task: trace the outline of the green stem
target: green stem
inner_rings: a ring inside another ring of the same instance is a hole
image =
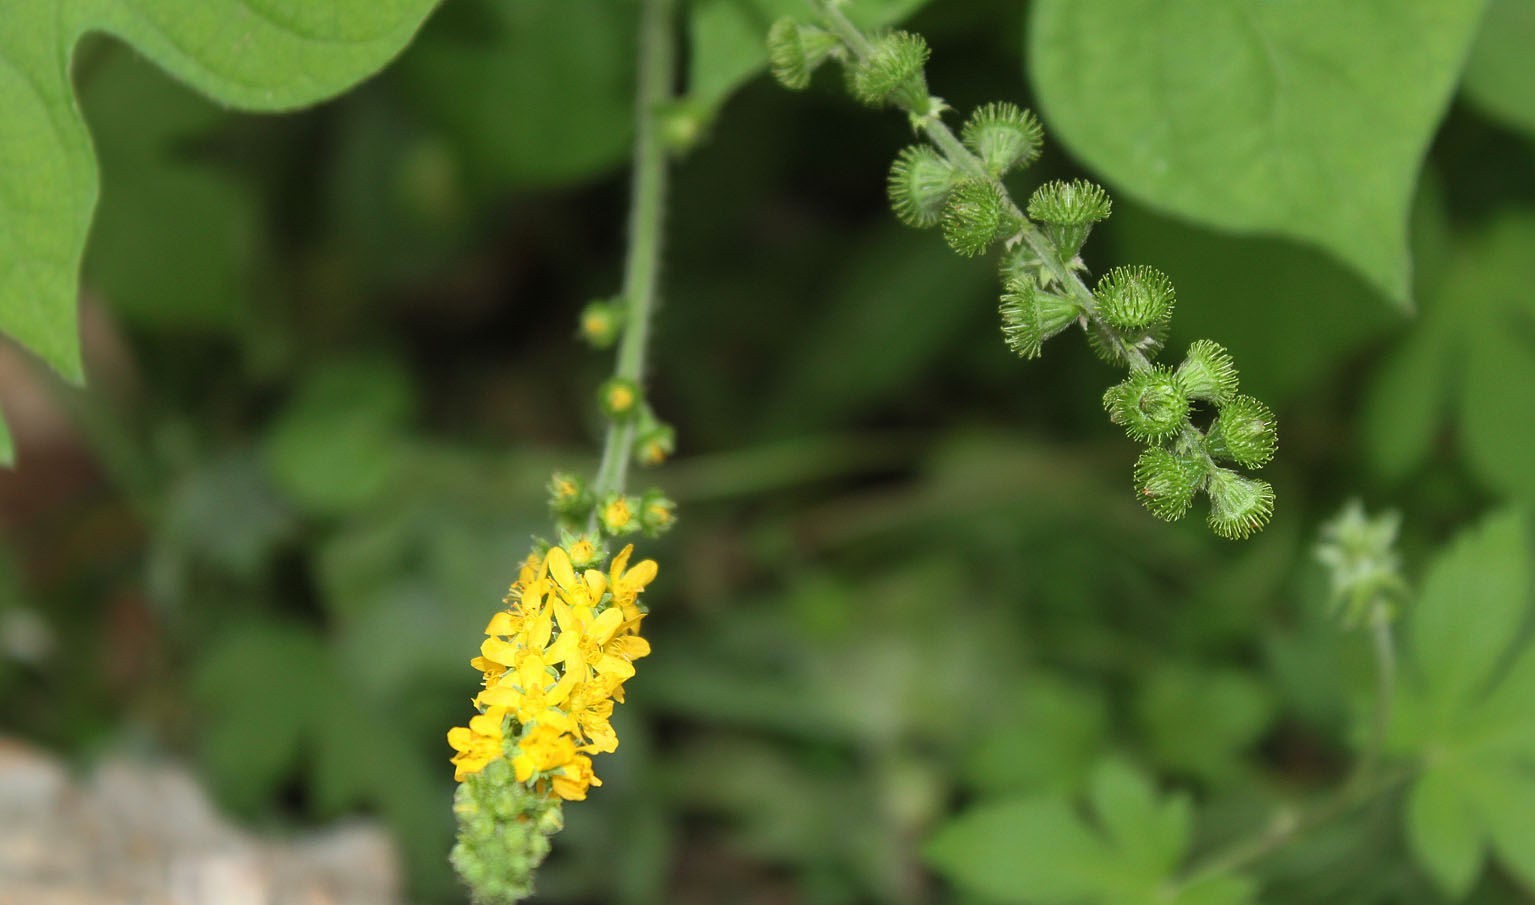
[[[1219,850],[1193,866],[1176,886],[1175,892],[1186,890],[1215,877],[1240,871],[1282,849],[1309,831],[1330,823],[1411,778],[1416,770],[1406,767],[1362,782],[1348,782],[1334,795],[1313,809],[1300,811],[1288,807],[1280,810],[1261,833]]]
[[[1006,202],[1008,210],[1021,225],[1016,238],[1027,244],[1056,280],[1076,299],[1092,322],[1120,347],[1132,371],[1148,370],[1151,362],[1140,350],[1124,340],[1120,333],[1098,316],[1096,297],[1070,266],[1054,243],[1027,217],[1000,180],[990,175],[981,159],[966,148],[935,112],[919,116],[922,129],[932,143],[952,164],[972,177],[992,183]],[[841,10],[837,0],[807,0],[827,25],[860,60],[871,54],[872,46],[864,34]],[[909,114],[916,112],[904,104],[902,108]]]
[[[1376,668],[1376,698],[1370,738],[1359,762],[1352,781],[1356,783],[1365,783],[1375,771],[1382,757],[1393,712],[1397,670],[1393,635],[1390,622],[1390,608],[1385,599],[1377,597],[1372,604],[1370,612],[1370,625],[1372,645]]]
[[[636,132],[634,145],[628,247],[622,296],[626,307],[624,332],[617,355],[614,376],[640,384],[643,378],[650,319],[657,300],[667,177],[666,150],[658,120],[661,106],[671,99],[675,67],[673,23],[674,0],[642,0],[636,94]],[[633,450],[634,429],[632,420],[609,425],[593,490],[599,496],[623,491]]]

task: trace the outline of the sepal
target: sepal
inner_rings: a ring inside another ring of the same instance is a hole
[[[1033,113],[1008,102],[993,102],[976,109],[964,125],[961,136],[963,143],[980,158],[991,176],[997,178],[1018,167],[1026,167],[1038,158],[1043,140],[1043,128]]]

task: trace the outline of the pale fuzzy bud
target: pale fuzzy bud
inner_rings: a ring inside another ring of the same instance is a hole
[[[926,145],[912,145],[903,149],[891,166],[887,186],[888,195],[895,213],[902,222],[910,226],[924,228],[936,225],[940,222],[947,199],[960,179],[953,166],[932,148]]]
[[[1249,468],[1260,468],[1271,460],[1277,448],[1277,420],[1273,412],[1260,401],[1250,396],[1237,395],[1220,407],[1219,412],[1209,431],[1209,445],[1212,455],[1230,460]]]
[[[1134,372],[1122,382],[1112,387],[1104,394],[1103,402],[1112,422],[1121,425],[1131,439],[1143,442],[1161,441],[1177,433],[1187,421],[1190,402],[1172,373],[1164,368],[1154,367]]]

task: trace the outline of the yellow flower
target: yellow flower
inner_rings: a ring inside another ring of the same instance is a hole
[[[636,630],[643,615],[637,606],[637,597],[658,574],[658,566],[654,560],[644,560],[631,568],[627,568],[633,549],[633,544],[626,546],[612,561],[609,574],[609,583],[614,603],[623,610],[626,624],[632,624]]]
[[[634,676],[632,661],[650,654],[649,643],[637,635],[619,632],[626,625],[622,608],[613,605],[596,615],[589,609],[576,609],[556,603],[555,616],[560,629],[560,637],[550,649],[550,658],[563,663],[567,676],[574,675],[582,682],[588,681],[594,672],[600,676],[612,676],[620,682]]]
[[[551,776],[551,785],[556,795],[565,800],[584,800],[589,786],[601,786],[602,782],[593,774],[590,757],[583,754],[577,754],[556,773]]]
[[[578,756],[575,740],[569,735],[552,725],[538,724],[528,729],[518,741],[512,760],[514,773],[518,781],[526,782],[536,774],[544,773],[561,768],[569,764]]]
[[[491,761],[502,756],[504,752],[503,723],[508,710],[504,707],[491,707],[485,712],[471,718],[468,727],[455,727],[449,730],[447,737],[448,742],[457,752],[450,761],[455,764],[455,780],[461,782],[469,775],[480,772]]]
[[[477,695],[475,702],[481,706],[510,708],[520,723],[530,723],[547,710],[561,706],[579,679],[568,671],[562,676],[557,675],[540,652],[527,652],[513,671],[509,672]]]

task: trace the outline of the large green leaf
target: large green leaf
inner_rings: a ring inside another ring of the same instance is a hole
[[[1530,52],[1535,43],[1535,0],[1488,0],[1487,12],[1466,68],[1462,90],[1475,106],[1508,125],[1535,136],[1535,55]]]
[[[1508,870],[1535,891],[1535,832],[1529,816],[1535,812],[1535,726],[1529,703],[1535,699],[1535,646],[1521,629],[1530,619],[1533,564],[1528,520],[1521,511],[1511,510],[1492,517],[1457,540],[1434,561],[1417,602],[1410,610],[1408,650],[1412,669],[1402,687],[1390,742],[1395,750],[1421,758],[1422,771],[1409,793],[1406,825],[1410,849],[1446,894],[1456,899],[1470,892],[1489,847]]]
[[[77,381],[83,377],[75,311],[79,266],[99,190],[90,138],[71,90],[70,69],[75,46],[86,32],[104,32],[127,42],[180,79],[225,104],[253,110],[283,110],[310,104],[338,93],[377,70],[404,47],[437,0],[337,0],[321,4],[298,0],[0,0],[0,327],[68,378]]]
[[[1067,799],[1055,796],[1009,799],[982,804],[942,826],[926,847],[926,858],[941,872],[963,888],[991,901],[1025,903],[1104,903],[1110,905],[1237,905],[1250,901],[1254,886],[1244,877],[1219,872],[1191,884],[1178,883],[1176,874],[1192,840],[1192,813],[1186,796],[1160,797],[1148,779],[1126,764],[1111,760],[1100,764],[1093,773],[1088,796],[1095,822],[1089,824]]]
[[[1384,363],[1367,397],[1365,443],[1381,475],[1400,480],[1432,453],[1436,433],[1448,418],[1457,429],[1456,442],[1472,471],[1489,488],[1535,501],[1535,469],[1529,468],[1529,451],[1535,444],[1535,423],[1527,415],[1535,409],[1535,298],[1528,290],[1535,281],[1535,217],[1509,217],[1461,241],[1455,249],[1442,283],[1425,302],[1425,311],[1392,357]]]
[[[738,88],[767,65],[766,33],[774,21],[786,16],[807,20],[810,7],[802,0],[698,0],[690,5],[690,37],[689,96],[705,109],[712,109],[723,103]],[[845,10],[862,27],[875,27],[898,21],[922,6],[928,0],[861,0]]]
[[[1402,304],[1411,299],[1411,269],[1407,243],[1408,215],[1421,161],[1446,106],[1481,13],[1483,0],[1299,0],[1283,3],[1218,0],[1041,0],[1032,6],[1029,54],[1031,74],[1047,123],[1080,159],[1130,194],[1164,210],[1228,230],[1280,234],[1323,246]]]

